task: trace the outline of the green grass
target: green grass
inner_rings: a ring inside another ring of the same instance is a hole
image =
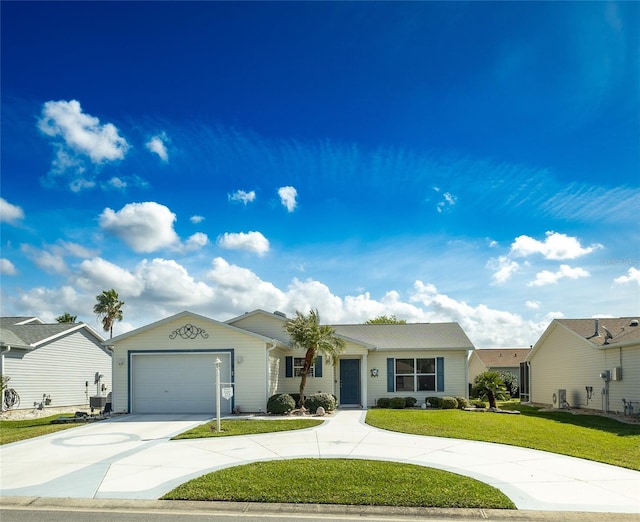
[[[374,409],[367,411],[366,423],[379,428],[398,432],[500,443],[552,452],[610,464],[640,471],[640,425],[623,423],[616,420],[596,415],[577,415],[566,412],[549,412],[518,404],[508,403],[501,408],[519,410],[521,415],[469,412],[458,410],[398,410]]]
[[[44,435],[71,428],[79,426],[76,424],[49,424],[54,420],[61,417],[61,415],[55,415],[53,416],[43,417],[35,419],[17,420],[4,420],[0,421],[0,444],[6,444]]]
[[[221,470],[187,482],[165,495],[163,499],[170,500],[309,503],[320,504],[370,505],[459,508],[515,509],[513,502],[497,489],[470,478],[443,471],[416,465],[367,460],[331,459],[294,459],[255,463]]]
[[[216,422],[208,422],[176,436],[171,440],[228,436],[247,435],[303,429],[314,427],[320,425],[324,421],[312,419],[285,419],[269,420],[247,419],[234,419],[230,420],[221,420],[221,432],[216,432]]]

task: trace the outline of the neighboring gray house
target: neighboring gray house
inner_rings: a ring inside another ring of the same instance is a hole
[[[298,391],[304,351],[291,348],[285,328],[287,318],[284,314],[256,310],[223,322],[185,311],[106,341],[113,351],[113,408],[115,412],[158,413],[188,412],[193,413],[215,413],[215,360],[219,359],[222,386],[227,391],[221,402],[221,413],[265,411],[268,398],[275,393],[294,393]],[[336,332],[346,341],[346,348],[335,367],[318,356],[307,382],[306,394],[325,392],[334,394],[341,406],[372,407],[379,397],[412,396],[422,403],[427,396],[468,396],[467,357],[473,345],[457,323],[438,324],[372,325],[334,325]]]
[[[597,410],[624,413],[626,404],[630,402],[636,415],[640,410],[640,327],[637,317],[581,319],[557,319],[552,322],[536,343],[521,367],[521,401],[560,408],[567,407],[577,407]]]
[[[469,383],[473,384],[475,377],[480,374],[486,371],[508,372],[514,376],[519,388],[520,384],[520,365],[525,359],[530,352],[532,348],[495,348],[493,349],[477,349],[471,353],[469,360]]]
[[[89,405],[89,397],[97,394],[99,386],[102,394],[106,394],[111,389],[111,354],[102,344],[103,338],[85,323],[64,323],[46,324],[36,317],[1,317],[0,322],[0,375],[10,377],[8,386],[16,391],[20,397],[20,409],[39,407],[40,405],[53,407]],[[96,384],[96,375],[102,376]]]

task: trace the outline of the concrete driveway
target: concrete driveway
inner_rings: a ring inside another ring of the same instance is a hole
[[[363,458],[404,462],[437,468],[472,477],[498,488],[514,501],[518,509],[548,511],[578,511],[624,513],[640,513],[640,472],[574,458],[521,448],[480,442],[402,434],[377,429],[363,424],[366,412],[344,410],[330,417],[319,427],[305,430],[236,437],[169,441],[171,437],[211,419],[205,416],[191,415],[177,416],[129,415],[0,447],[0,496],[142,499],[156,499],[183,482],[211,471],[250,462],[303,457],[322,458]]]

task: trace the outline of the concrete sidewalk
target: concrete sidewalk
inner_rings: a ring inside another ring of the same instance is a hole
[[[169,441],[170,437],[205,421],[207,417],[197,416],[168,417],[147,415],[129,415],[83,427],[0,447],[0,494],[4,497],[60,497],[106,499],[156,499],[183,482],[210,471],[257,461],[305,457],[320,458],[363,458],[404,462],[437,468],[468,476],[489,484],[504,492],[520,510],[640,514],[640,472],[544,452],[490,443],[402,434],[373,428],[364,424],[365,411],[343,410],[326,419],[322,426],[306,430],[237,437]]]

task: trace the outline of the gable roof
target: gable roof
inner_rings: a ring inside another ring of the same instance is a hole
[[[580,319],[556,319],[557,323],[561,324],[585,339],[592,344],[599,347],[618,346],[637,343],[640,344],[640,326],[638,318],[630,317],[623,317],[621,318],[602,318]]]
[[[130,331],[103,342],[106,345],[111,346],[121,341],[126,339],[156,328],[162,325],[181,318],[195,318],[218,325],[225,328],[268,342],[276,342],[280,345],[284,344],[280,341],[258,334],[248,330],[236,327],[225,322],[221,322],[211,318],[187,311],[184,311]]]
[[[275,318],[283,322],[286,322],[290,319],[283,312],[277,311],[272,313],[261,309],[257,309],[250,312],[246,312],[242,315],[229,319],[224,322],[227,324],[232,324],[240,320],[246,319],[256,315],[262,315],[267,316],[271,318]]]
[[[102,342],[103,338],[95,331],[85,323],[58,323],[48,324],[44,323],[35,317],[2,317],[0,320],[0,345],[14,348],[29,349],[34,349],[46,343],[54,340],[77,330],[86,329],[88,333],[97,339],[98,343]]]
[[[446,350],[457,349],[474,350],[475,348],[458,323],[411,323],[407,324],[370,324],[332,325],[338,335],[366,345],[371,349],[378,350],[392,350],[431,349]]]
[[[501,367],[515,367],[525,360],[531,349],[529,348],[522,349],[518,348],[505,348],[503,349],[476,349],[475,352],[484,365],[488,367],[498,368]]]

